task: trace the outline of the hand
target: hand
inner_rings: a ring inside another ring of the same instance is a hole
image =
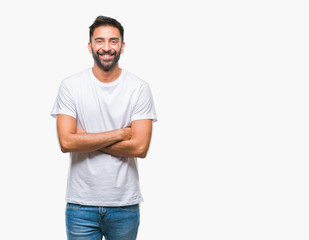
[[[121,129],[122,131],[123,138],[124,142],[126,140],[130,140],[132,136],[132,131],[130,127],[128,127]]]
[[[86,133],[82,128],[77,127],[76,130],[76,132],[77,134]]]

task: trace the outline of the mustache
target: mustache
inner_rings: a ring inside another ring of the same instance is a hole
[[[110,55],[115,55],[116,53],[117,52],[113,50],[109,50],[107,51],[100,49],[102,50],[98,50],[97,53],[99,55],[109,54]]]

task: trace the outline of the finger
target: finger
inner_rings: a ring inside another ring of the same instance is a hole
[[[77,133],[85,133],[85,131],[81,128],[77,127],[76,130]]]

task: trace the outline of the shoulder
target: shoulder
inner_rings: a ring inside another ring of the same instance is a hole
[[[125,74],[125,82],[131,86],[134,86],[135,88],[139,88],[143,86],[148,86],[148,83],[139,77],[132,73],[126,70],[123,70]]]
[[[78,73],[76,73],[64,79],[61,83],[62,86],[71,86],[71,87],[78,84],[82,81],[84,81],[89,78],[89,68]]]

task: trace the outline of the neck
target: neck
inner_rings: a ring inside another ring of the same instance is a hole
[[[120,69],[117,63],[114,68],[113,68],[108,71],[105,71],[100,68],[95,64],[94,65],[92,69],[93,73],[98,80],[104,83],[109,83],[115,81],[120,75],[122,71],[121,67]]]

